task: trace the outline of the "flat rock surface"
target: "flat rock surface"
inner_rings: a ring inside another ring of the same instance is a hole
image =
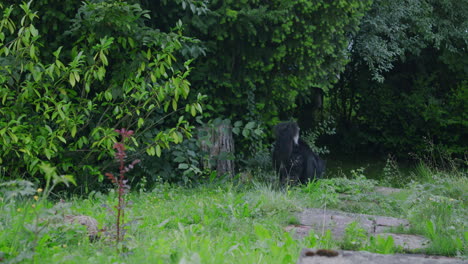
[[[385,255],[361,251],[357,252],[351,251],[340,251],[342,250],[335,251],[323,250],[307,249],[303,249],[297,264],[368,264],[411,264],[457,264],[468,263],[468,261],[454,258],[440,257],[435,257],[420,255],[403,254]]]
[[[384,195],[388,195],[402,191],[402,189],[387,187],[376,187],[375,190],[375,192],[380,193]]]
[[[347,213],[338,211],[310,208],[305,210],[298,215],[299,225],[293,225],[286,227],[286,231],[294,231],[296,238],[302,238],[306,236],[313,230],[317,234],[321,235],[325,234],[326,230],[330,230],[334,239],[341,240],[344,236],[346,227],[353,222],[358,222],[360,227],[364,229],[369,236],[374,236],[378,235],[385,236],[392,235],[396,246],[401,246],[405,249],[411,250],[423,248],[428,244],[428,240],[423,237],[415,235],[399,234],[388,233],[389,228],[401,227],[408,228],[409,224],[408,220],[391,217],[371,215]]]

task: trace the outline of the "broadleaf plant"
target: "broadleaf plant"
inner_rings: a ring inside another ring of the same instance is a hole
[[[0,6],[3,15],[0,20],[0,165],[5,167],[6,178],[15,179],[21,175],[46,181],[47,169],[58,175],[68,175],[67,181],[79,175],[78,182],[95,183],[97,178],[104,179],[98,169],[112,162],[113,146],[117,139],[113,127],[128,127],[145,136],[134,138],[138,151],[153,155],[160,155],[162,150],[191,136],[191,127],[184,116],[196,115],[202,111],[200,103],[204,96],[198,95],[190,103],[187,99],[191,89],[187,78],[190,72],[190,59],[179,63],[176,54],[182,47],[180,41],[183,37],[180,29],[175,33],[165,33],[145,28],[143,22],[147,15],[138,5],[110,1],[97,3],[84,3],[80,11],[84,20],[75,20],[74,29],[80,28],[80,32],[71,30],[70,37],[75,43],[72,48],[58,48],[51,57],[41,56],[41,51],[46,49],[40,33],[34,25],[40,16],[30,8],[31,2],[18,5],[22,10],[22,17],[16,17],[16,6]],[[117,21],[112,37],[106,31],[100,34],[87,34],[86,27],[99,26],[95,16],[111,14],[118,11],[120,16],[105,17]],[[163,122],[174,113],[180,117],[172,122]],[[88,184],[78,184],[87,188]]]

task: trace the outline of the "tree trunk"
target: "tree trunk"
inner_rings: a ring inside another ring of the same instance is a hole
[[[232,126],[228,124],[222,124],[215,127],[211,126],[200,129],[206,133],[207,133],[205,137],[201,137],[201,147],[203,151],[209,154],[209,158],[202,161],[204,168],[213,169],[211,164],[215,165],[218,177],[227,174],[232,178],[234,174],[234,142],[232,132]]]

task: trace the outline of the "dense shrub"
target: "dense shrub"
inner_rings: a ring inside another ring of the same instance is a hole
[[[4,15],[0,21],[0,163],[7,178],[35,178],[41,180],[43,175],[50,174],[56,177],[63,175],[74,175],[78,181],[92,183],[103,176],[96,166],[112,162],[112,148],[117,136],[113,128],[125,127],[132,128],[138,136],[133,143],[138,151],[136,155],[147,154],[160,156],[163,149],[190,136],[191,127],[183,116],[187,114],[195,115],[203,110],[196,99],[190,103],[186,100],[190,91],[190,84],[187,79],[190,61],[177,61],[175,53],[182,48],[181,39],[189,39],[180,35],[180,23],[176,28],[177,33],[164,33],[145,27],[143,22],[147,14],[137,5],[110,1],[95,3],[86,3],[80,8],[70,36],[80,36],[71,50],[65,50],[61,47],[54,51],[52,58],[40,57],[41,51],[47,49],[35,24],[39,16],[30,9],[30,3],[20,5],[24,15],[16,17],[15,7],[1,6]],[[177,112],[177,117],[168,122],[166,117]]]

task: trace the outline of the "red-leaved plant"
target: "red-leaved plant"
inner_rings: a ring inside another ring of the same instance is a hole
[[[125,173],[134,168],[134,165],[140,162],[138,159],[133,161],[127,166],[125,166],[125,160],[127,156],[125,150],[126,150],[124,142],[125,143],[127,139],[131,138],[134,132],[131,130],[127,130],[125,128],[114,130],[121,135],[121,140],[115,143],[113,147],[116,151],[115,155],[117,160],[119,163],[119,176],[117,177],[110,173],[105,173],[105,176],[112,181],[112,182],[116,187],[118,191],[118,203],[115,207],[116,215],[116,223],[115,228],[116,234],[115,238],[117,246],[124,240],[125,234],[125,229],[124,214],[127,203],[125,200],[125,194],[127,194],[130,189],[130,185],[127,185],[127,181],[125,178]]]

